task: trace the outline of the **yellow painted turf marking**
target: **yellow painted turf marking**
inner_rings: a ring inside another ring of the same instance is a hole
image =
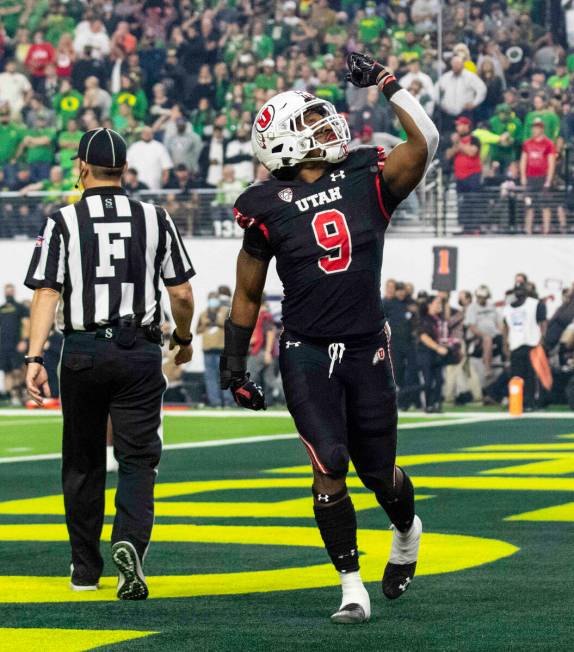
[[[574,472],[574,445],[571,452],[567,449],[558,449],[555,453],[545,446],[540,449],[534,449],[524,452],[509,450],[507,446],[491,451],[489,446],[488,451],[482,452],[482,448],[473,449],[474,452],[464,452],[397,456],[397,464],[406,467],[443,463],[487,461],[505,461],[515,460],[519,461],[540,460],[549,460],[545,463],[552,464],[556,461],[567,470],[557,472],[554,474],[563,474]],[[287,475],[309,474],[309,467],[305,465],[281,468],[264,471],[268,473]],[[484,470],[482,473],[497,473],[500,469]],[[524,468],[531,465],[517,465],[509,468],[517,469]],[[569,443],[562,446],[571,446]],[[572,469],[568,470],[571,464]],[[531,474],[527,470],[526,474]],[[553,473],[548,470],[548,474]]]
[[[98,647],[146,637],[159,632],[124,630],[110,630],[27,628],[0,628],[0,649],[12,652],[31,652],[35,651],[50,652],[82,652]]]
[[[185,576],[159,576],[148,578],[151,598],[186,597],[239,594],[294,590],[339,585],[339,578],[329,562],[300,568],[285,568],[233,573],[214,573]],[[323,543],[316,527],[157,525],[154,529],[153,538],[155,542],[182,542],[221,543],[247,545],[307,546],[322,549],[317,558],[324,559]],[[453,572],[489,563],[514,554],[518,548],[504,541],[470,536],[425,533],[416,575],[425,575]],[[76,593],[69,590],[69,578],[0,576],[0,603],[15,603],[38,602],[40,595],[43,602],[82,602],[115,600],[115,578],[102,578],[100,591]],[[358,536],[362,557],[361,570],[364,581],[379,581],[387,560],[392,534],[389,530],[360,530]],[[66,528],[64,524],[0,525],[0,538],[5,540],[13,536],[39,541],[68,541]],[[102,539],[109,541],[112,527],[105,525]]]
[[[505,521],[538,521],[561,522],[574,522],[574,502],[548,507],[519,514],[507,517]]]
[[[551,443],[541,444],[537,443],[521,444],[497,444],[465,448],[462,450],[473,452],[480,452],[517,451],[532,451],[551,452],[555,451],[560,452],[574,451],[574,443],[566,442],[568,443]],[[570,437],[570,435],[565,436]]]
[[[188,502],[184,501],[166,502],[160,499],[211,492],[228,491],[242,489],[310,488],[310,481],[306,478],[286,478],[276,479],[264,478],[260,479],[205,481],[157,484],[155,491],[156,502],[155,511],[156,516],[221,517],[229,518],[238,517],[265,517],[272,518],[313,517],[311,499],[307,497],[296,499],[273,502]],[[64,515],[63,495],[53,495],[36,498],[7,501],[0,504],[0,514],[21,514]],[[352,495],[357,510],[364,510],[379,506],[372,493],[357,493]],[[106,490],[105,514],[111,516],[115,514],[114,498],[116,489]],[[348,485],[352,487],[363,487],[358,478],[349,478]],[[417,499],[424,499],[429,496],[417,496]]]
[[[239,480],[221,480],[158,484],[156,488],[156,516],[192,515],[195,505],[205,516],[208,512],[221,516],[226,510],[225,503],[212,503],[214,509],[195,503],[167,503],[160,499],[206,492],[247,489],[309,488],[309,478],[270,478]],[[502,477],[468,476],[411,476],[417,489],[457,489],[480,490],[537,491],[574,491],[574,478],[538,477],[506,477],[503,473]],[[0,502],[0,514],[13,514],[64,515],[64,507],[62,494],[35,498]],[[106,503],[105,514],[111,516],[115,514],[114,501],[115,489],[106,490]],[[347,485],[352,488],[363,488],[359,478],[351,476],[347,480]],[[181,513],[177,512],[177,505],[181,505]],[[221,512],[217,511],[216,505],[221,506]],[[256,507],[264,512],[266,508]],[[278,515],[275,509],[273,517]]]

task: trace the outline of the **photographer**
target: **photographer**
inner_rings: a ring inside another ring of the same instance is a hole
[[[448,348],[440,344],[441,323],[440,316],[442,309],[442,302],[439,296],[429,296],[426,302],[420,305],[420,317],[418,335],[418,348],[417,353],[419,365],[423,375],[426,413],[441,412],[443,376],[443,365],[449,352]]]

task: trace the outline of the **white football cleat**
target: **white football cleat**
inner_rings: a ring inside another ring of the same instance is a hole
[[[338,624],[358,624],[366,622],[370,619],[371,611],[369,594],[363,584],[358,571],[350,573],[340,573],[340,576],[343,594],[341,605],[337,611],[331,617],[331,622]]]
[[[382,581],[382,589],[385,596],[389,599],[395,599],[401,596],[409,587],[415,574],[422,532],[422,522],[416,514],[411,527],[407,532],[401,532],[392,524],[393,536],[390,557],[385,569]]]

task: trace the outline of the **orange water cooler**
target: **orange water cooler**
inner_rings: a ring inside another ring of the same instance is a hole
[[[513,416],[521,416],[523,412],[523,402],[524,380],[517,376],[513,376],[509,382],[508,388],[509,398],[509,413]]]

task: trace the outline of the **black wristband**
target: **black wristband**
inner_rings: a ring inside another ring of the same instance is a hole
[[[190,332],[189,337],[190,338],[180,338],[177,333],[176,329],[175,328],[172,334],[173,339],[176,343],[177,344],[181,346],[189,346],[193,340],[193,336]]]
[[[41,356],[25,356],[25,364],[27,365],[33,363],[44,365],[44,358]]]
[[[401,85],[399,84],[394,76],[383,79],[378,85],[379,89],[384,95],[388,102],[394,94],[402,89]]]
[[[245,327],[234,324],[230,318],[226,319],[224,329],[225,333],[224,354],[231,357],[243,357],[247,356],[249,350],[251,338],[253,332],[253,328]]]

